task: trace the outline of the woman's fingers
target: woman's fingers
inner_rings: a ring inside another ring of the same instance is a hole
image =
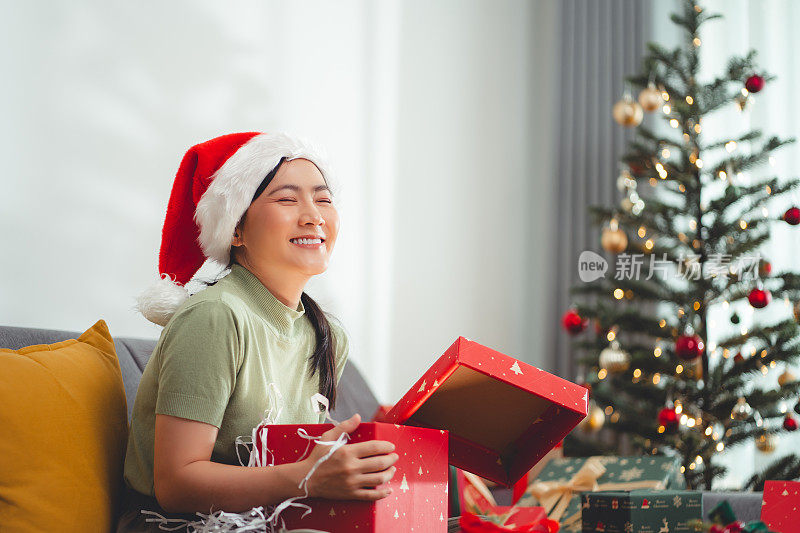
[[[396,468],[392,466],[381,472],[370,473],[357,476],[356,479],[359,487],[376,487],[388,482],[393,478],[396,471]]]
[[[341,422],[322,435],[322,440],[327,441],[333,441],[339,438],[342,433],[350,433],[357,428],[361,421],[359,414],[355,414],[350,418]]]
[[[355,457],[360,458],[368,457],[378,455],[389,454],[395,450],[395,445],[388,441],[372,440],[348,445]]]
[[[359,472],[364,473],[380,472],[385,470],[396,463],[399,458],[398,454],[392,453],[387,455],[383,455],[364,458],[359,460],[357,468]]]
[[[387,497],[392,491],[388,488],[382,488],[380,489],[357,489],[353,494],[353,499],[373,501],[381,499]]]

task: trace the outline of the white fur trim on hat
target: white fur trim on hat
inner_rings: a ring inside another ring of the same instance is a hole
[[[168,274],[162,274],[161,278],[146,289],[141,294],[137,299],[136,309],[150,321],[161,326],[165,326],[180,306],[189,296],[189,294],[185,287],[176,283],[170,278]]]
[[[249,206],[256,189],[266,176],[284,156],[289,160],[301,158],[310,160],[318,167],[326,181],[329,181],[330,173],[324,152],[308,141],[282,133],[256,135],[237,150],[212,176],[212,181],[198,202],[194,218],[200,229],[199,242],[205,256],[223,265],[228,264],[231,241],[236,225]]]

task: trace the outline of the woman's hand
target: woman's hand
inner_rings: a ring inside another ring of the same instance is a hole
[[[333,499],[377,500],[388,496],[392,491],[388,487],[377,488],[392,478],[396,470],[393,465],[400,457],[394,451],[394,444],[390,442],[374,440],[342,446],[318,467],[307,482],[309,496]],[[336,441],[342,433],[350,433],[356,429],[360,422],[360,416],[357,414],[323,434],[320,441]],[[304,472],[308,472],[318,459],[327,453],[331,447],[324,445],[316,445],[309,456],[300,463],[304,463]]]

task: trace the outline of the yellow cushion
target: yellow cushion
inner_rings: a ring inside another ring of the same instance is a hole
[[[16,350],[0,349],[0,530],[17,532],[40,531],[80,532],[112,530],[115,511],[118,504],[128,427],[126,401],[122,376],[113,341],[105,322],[100,320],[78,338],[49,345],[35,345]]]

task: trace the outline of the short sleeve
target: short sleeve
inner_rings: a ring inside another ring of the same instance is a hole
[[[343,327],[334,319],[329,321],[335,338],[336,354],[335,358],[336,382],[338,384],[349,356],[349,339]]]
[[[223,301],[202,301],[181,310],[170,322],[163,333],[164,337],[159,353],[161,358],[158,382],[158,393],[155,412],[207,423],[220,428],[229,399],[235,387],[237,374],[241,364],[242,357],[236,320],[232,310]]]

